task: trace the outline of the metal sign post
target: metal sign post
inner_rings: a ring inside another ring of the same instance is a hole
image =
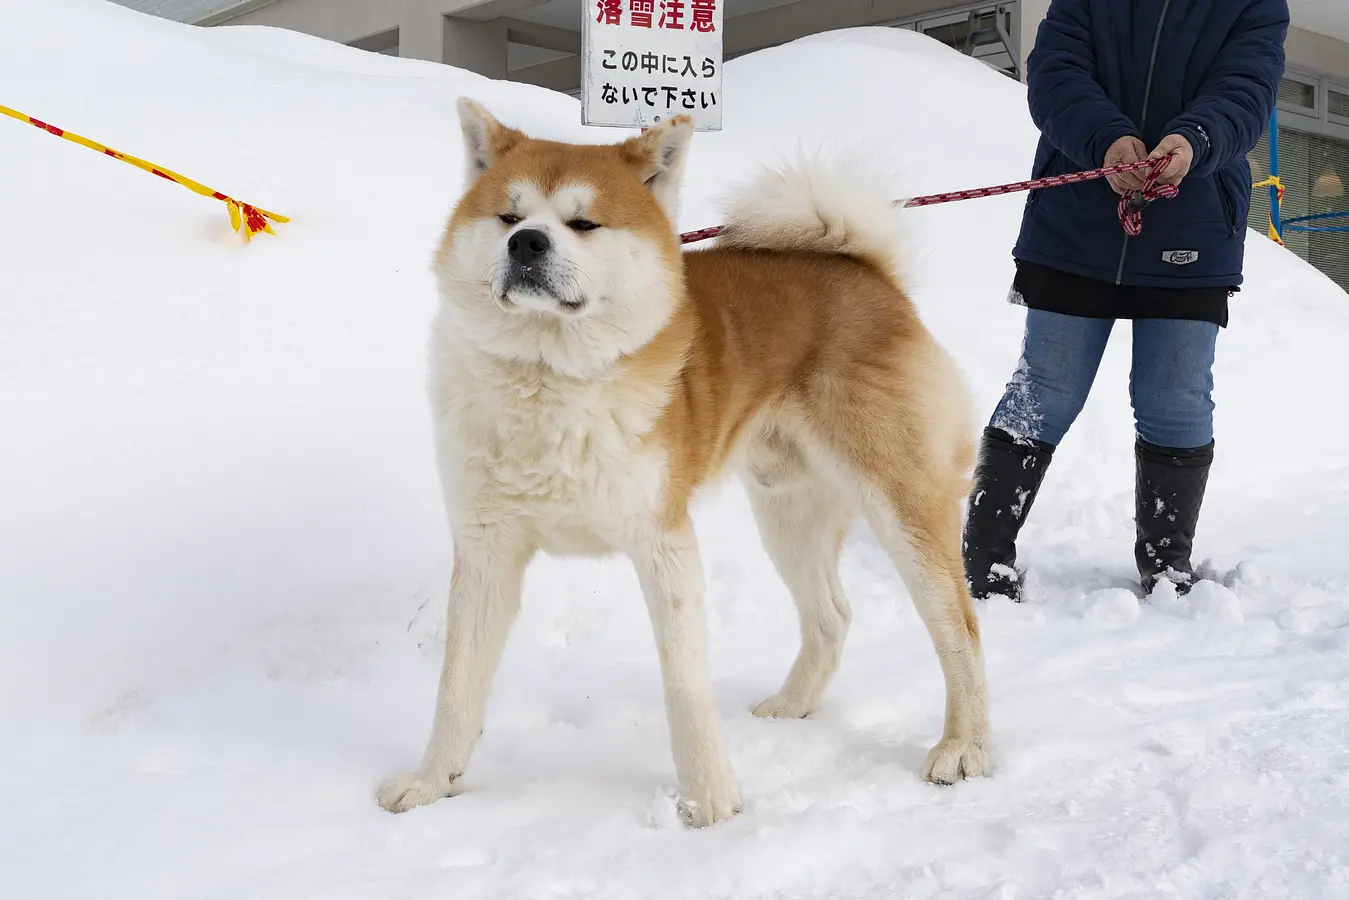
[[[723,0],[584,0],[582,119],[584,125],[646,128],[679,114],[691,116],[698,131],[720,131],[722,126]]]

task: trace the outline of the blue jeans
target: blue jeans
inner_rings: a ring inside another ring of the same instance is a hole
[[[1022,356],[1003,397],[989,423],[1013,436],[1058,445],[1084,406],[1115,322],[1111,319],[1086,318],[1028,308]],[[1167,319],[1134,319],[1130,393],[1138,438],[1161,447],[1183,449],[1206,447],[1213,439],[1212,369],[1219,326],[1210,322]]]

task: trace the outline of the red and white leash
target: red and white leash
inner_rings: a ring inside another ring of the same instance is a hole
[[[1119,219],[1126,233],[1132,237],[1138,236],[1142,229],[1142,210],[1156,199],[1176,197],[1179,189],[1173,185],[1157,185],[1157,179],[1170,157],[1153,159],[996,186],[917,197],[895,204],[908,208],[927,206],[1077,183],[1143,169],[1149,169],[1143,188],[1121,197],[1118,208]],[[681,244],[689,244],[718,237],[725,228],[718,226],[680,234]]]

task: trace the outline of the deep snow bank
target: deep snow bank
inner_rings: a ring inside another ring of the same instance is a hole
[[[1208,697],[1274,707],[1298,697],[1308,677],[1334,685],[1344,632],[1345,422],[1332,403],[1349,326],[1349,297],[1291,255],[1251,234],[1248,280],[1218,351],[1220,461],[1203,538],[1224,567],[1254,557],[1266,570],[1245,572],[1247,631],[1220,602],[1215,626],[1139,609],[1112,588],[1129,579],[1130,428],[1124,335],[1111,347],[1092,401],[1058,458],[1025,540],[1040,607],[986,610],[995,717],[1010,761],[1003,780],[930,795],[911,772],[940,720],[935,663],[901,587],[863,535],[852,545],[847,573],[860,625],[827,715],[782,729],[748,721],[743,708],[775,688],[794,649],[793,616],[734,490],[699,517],[711,584],[716,673],[747,798],[747,816],[715,835],[680,835],[659,785],[671,779],[654,659],[634,579],[621,563],[537,564],[475,768],[479,792],[400,820],[381,816],[369,794],[379,777],[413,761],[425,735],[448,555],[422,394],[423,348],[433,297],[428,255],[460,186],[461,152],[453,101],[469,93],[510,123],[559,139],[614,140],[614,132],[582,130],[575,101],[557,94],[264,29],[192,29],[131,13],[103,0],[0,0],[0,101],[293,217],[277,236],[240,245],[219,205],[11,121],[0,121],[0,770],[0,870],[17,873],[17,896],[379,896],[434,887],[461,897],[526,894],[639,896],[658,882],[670,897],[946,889],[953,897],[1088,882],[1097,870],[1126,885],[1173,865],[1177,885],[1265,876],[1211,857],[1187,869],[1142,798],[1175,773],[1150,761],[1146,721],[1168,721],[1168,752],[1185,761],[1204,746]],[[906,195],[1024,178],[1035,140],[1020,86],[914,33],[874,29],[820,36],[732,62],[726,74],[727,131],[695,139],[682,226],[716,224],[713,199],[722,183],[803,146],[871,157]],[[1004,304],[1021,196],[911,211],[913,279],[926,320],[964,366],[985,416],[1018,355],[1021,312]],[[1083,729],[1068,750],[1045,751],[1061,706],[1086,703]],[[1094,863],[1091,848],[1121,827],[1142,841],[1131,863]],[[997,823],[1019,813],[1038,823],[1042,844],[1021,845]],[[1119,677],[1137,685],[1135,722],[1101,718],[1119,699]],[[1236,730],[1230,766],[1257,765],[1262,737]],[[1065,823],[1058,790],[1102,803]],[[1275,732],[1280,743],[1314,742],[1313,722]],[[1296,847],[1297,833],[1263,819],[1262,838]],[[1252,806],[1214,787],[1201,810]],[[1300,703],[1314,711],[1345,702],[1330,688]],[[1340,806],[1307,813],[1329,835]],[[1120,770],[1091,789],[1085,765]],[[1071,791],[1048,773],[1082,777]]]

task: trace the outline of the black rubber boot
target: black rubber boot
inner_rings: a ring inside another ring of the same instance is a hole
[[[1002,430],[989,427],[984,430],[975,477],[975,484],[969,500],[964,529],[962,551],[967,581],[972,597],[982,600],[994,595],[1005,595],[1018,602],[1021,598],[1021,575],[1016,569],[1016,538],[1031,509],[1054,450],[1053,445],[1031,440],[1018,442]]]
[[[1198,519],[1214,454],[1214,444],[1195,449],[1179,449],[1156,446],[1141,440],[1136,441],[1136,536],[1135,556],[1144,591],[1150,593],[1160,577],[1174,582],[1178,594],[1186,594],[1193,585],[1194,574],[1190,558]]]

